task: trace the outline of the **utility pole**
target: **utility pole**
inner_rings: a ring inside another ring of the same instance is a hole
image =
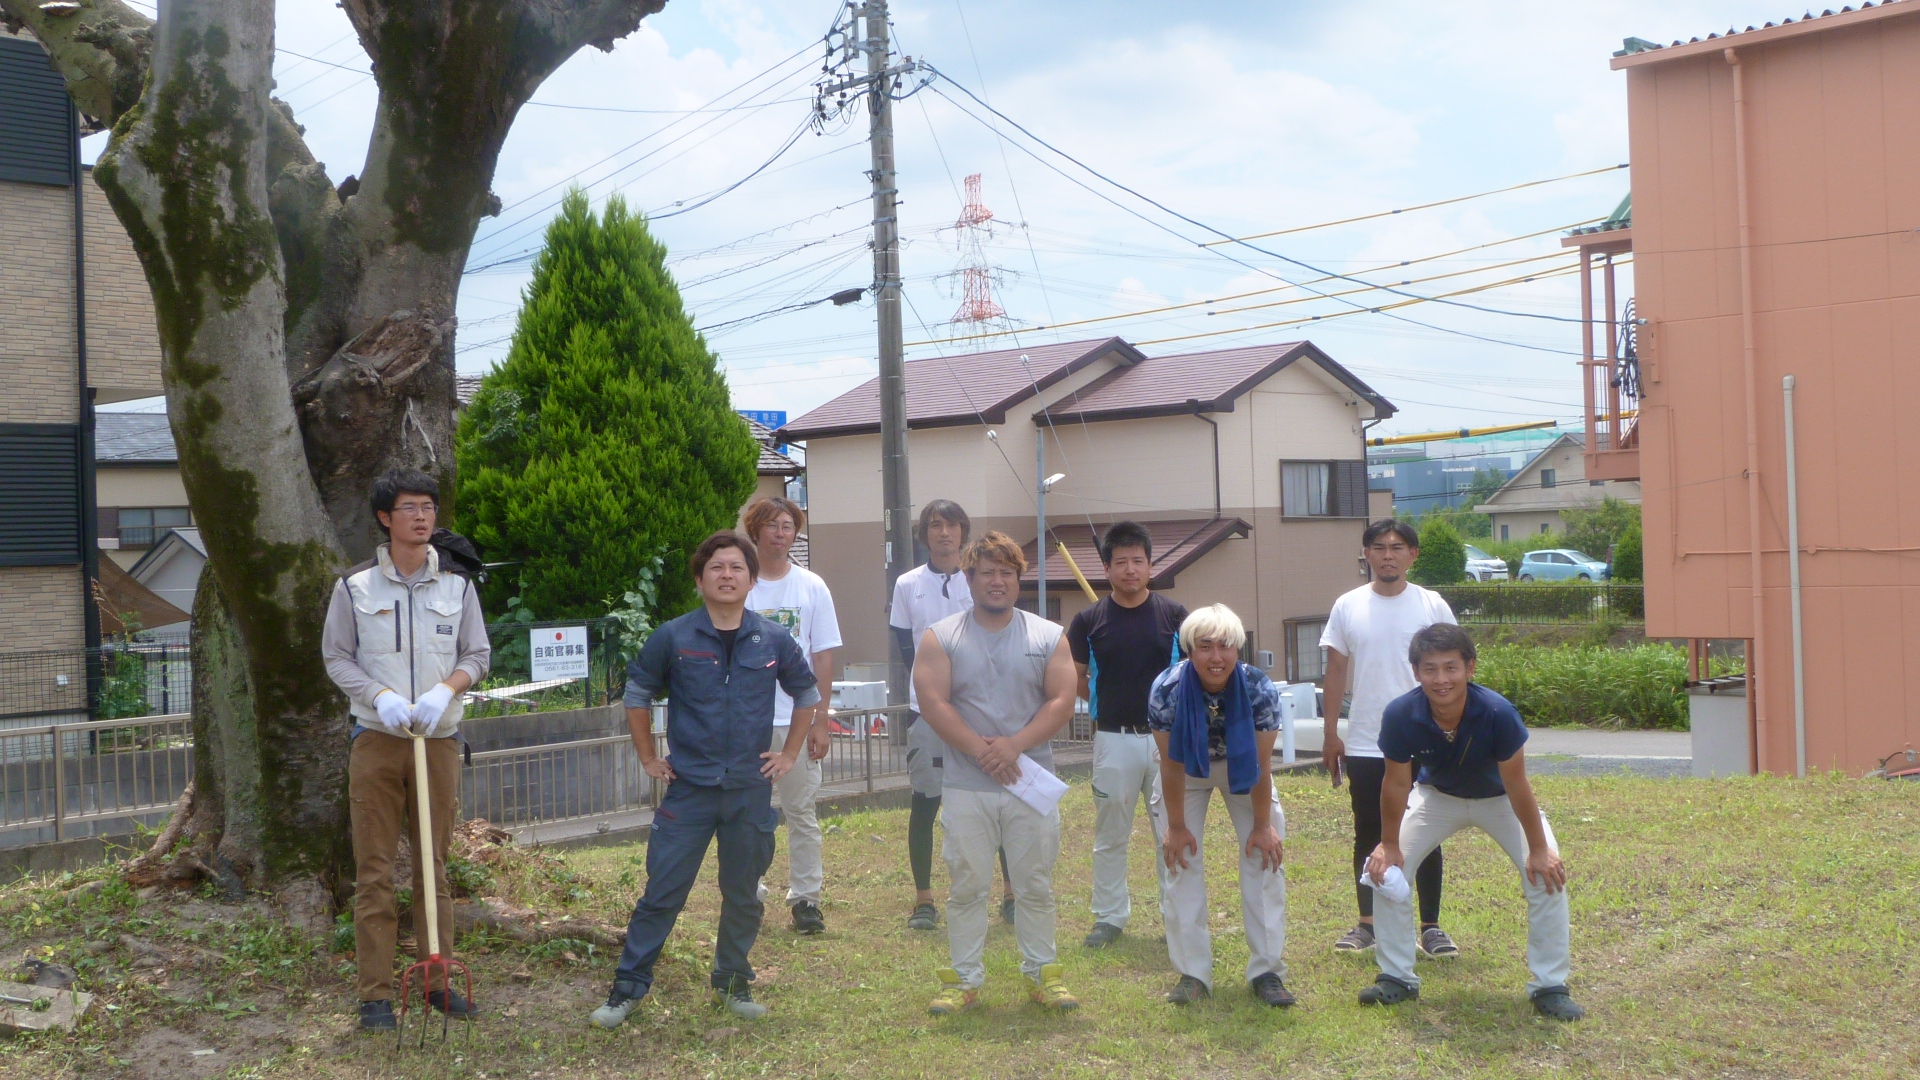
[[[886,0],[867,0],[862,11],[867,59],[873,213],[874,284],[877,314],[882,468],[885,582],[884,597],[890,602],[896,580],[914,565],[905,395],[897,193],[892,116],[892,85],[899,72],[889,69],[890,43]],[[906,701],[908,673],[903,656],[889,633],[889,701]]]
[[[895,87],[902,76],[920,69],[909,56],[892,65],[887,0],[865,0],[843,7],[844,19],[829,36],[823,81],[817,86],[816,123],[841,114],[848,105],[847,91],[865,90],[869,113],[873,217],[874,293],[876,301],[882,468],[884,596],[890,601],[897,578],[913,566],[914,551],[907,443],[897,195],[892,114]],[[890,636],[889,695],[893,704],[906,702],[908,673],[902,655]],[[837,50],[846,64],[856,51],[866,54],[866,72],[832,78]]]

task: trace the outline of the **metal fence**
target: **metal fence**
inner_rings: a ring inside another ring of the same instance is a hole
[[[194,773],[191,716],[175,714],[132,719],[48,724],[0,730],[0,848],[69,838],[78,827],[162,813],[171,808]],[[626,733],[561,742],[473,753],[461,774],[461,815],[512,828],[599,817],[657,806],[665,787],[646,775]],[[865,710],[835,710],[832,718],[836,726],[823,767],[822,789],[871,791],[906,773],[905,705]],[[1092,738],[1092,721],[1082,709],[1054,743],[1055,751],[1087,748]],[[655,732],[657,751],[666,754],[665,732]]]
[[[7,722],[59,717],[108,719],[169,714],[191,710],[192,678],[188,645],[176,642],[154,643],[112,643],[102,647],[0,652],[0,727],[18,726]]]
[[[1461,623],[1583,623],[1610,619],[1641,622],[1645,617],[1644,587],[1638,584],[1586,583],[1495,583],[1436,586],[1432,590],[1445,599]]]
[[[193,770],[191,726],[187,713],[127,719],[48,724],[0,730],[0,835],[13,834],[18,843],[66,839],[75,826],[165,811],[177,801]]]

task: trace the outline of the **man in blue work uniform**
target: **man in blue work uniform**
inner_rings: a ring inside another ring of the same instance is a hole
[[[647,775],[669,784],[655,815],[646,856],[648,882],[630,920],[625,948],[608,999],[589,1019],[600,1028],[613,1028],[622,1023],[650,990],[654,965],[694,883],[710,843],[718,837],[721,910],[712,977],[712,1003],[750,1020],[765,1016],[767,1009],[752,999],[748,985],[755,976],[748,959],[764,913],[756,889],[774,854],[777,816],[771,804],[772,784],[795,766],[822,695],[800,646],[776,623],[745,608],[759,568],[756,550],[744,536],[723,530],[704,540],[689,562],[704,605],[657,628],[628,668],[627,717],[636,750]],[[777,685],[795,701],[791,727],[783,749],[770,751]],[[651,705],[662,696],[671,702],[667,723],[668,757],[656,754]]]

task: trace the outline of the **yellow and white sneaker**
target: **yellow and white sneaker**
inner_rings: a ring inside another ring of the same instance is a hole
[[[936,973],[942,988],[929,1005],[929,1014],[936,1016],[949,1016],[979,1008],[978,991],[974,989],[962,989],[960,974],[954,968],[942,968]]]
[[[1029,997],[1034,1002],[1054,1011],[1070,1011],[1078,1008],[1080,1003],[1065,986],[1063,980],[1063,964],[1043,964],[1038,980],[1032,980]]]

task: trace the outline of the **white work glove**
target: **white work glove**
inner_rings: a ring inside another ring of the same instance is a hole
[[[1360,884],[1373,888],[1379,896],[1395,903],[1404,903],[1412,896],[1412,886],[1399,866],[1388,866],[1384,872],[1382,882],[1376,885],[1369,874],[1363,873],[1358,880]]]
[[[385,689],[377,696],[375,702],[378,717],[374,726],[394,736],[407,737],[412,717],[412,708],[402,695],[390,689]]]
[[[421,735],[430,734],[436,724],[451,702],[454,695],[453,689],[443,682],[437,684],[414,703],[411,712],[413,731]]]

